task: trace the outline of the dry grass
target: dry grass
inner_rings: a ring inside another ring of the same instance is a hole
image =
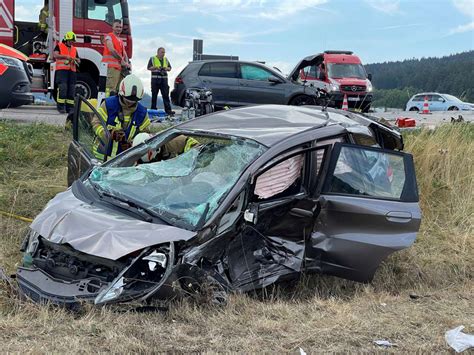
[[[448,125],[433,132],[423,131],[407,135],[406,151],[414,153],[424,222],[414,247],[393,256],[383,264],[372,284],[364,285],[325,276],[304,278],[298,284],[282,286],[259,295],[233,295],[225,308],[214,308],[185,301],[173,305],[168,313],[152,312],[148,313],[120,312],[110,309],[89,308],[80,314],[73,314],[57,308],[42,307],[18,299],[6,285],[0,285],[0,342],[3,352],[94,352],[98,351],[127,352],[141,351],[214,352],[233,351],[246,352],[295,352],[300,347],[309,352],[375,351],[379,348],[372,344],[373,340],[386,339],[398,344],[397,350],[408,352],[421,351],[438,352],[448,350],[443,332],[460,324],[466,325],[466,332],[474,333],[474,240],[473,236],[474,190],[474,125]],[[33,217],[55,193],[65,187],[67,136],[61,129],[42,125],[21,126],[0,122],[0,209],[26,216]],[[0,264],[12,273],[21,257],[18,247],[27,226],[22,222],[0,216]],[[409,294],[423,296],[412,300]]]

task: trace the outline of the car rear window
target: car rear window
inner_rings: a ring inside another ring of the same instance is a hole
[[[236,63],[205,63],[200,70],[198,75],[201,76],[221,77],[228,78],[237,78],[237,67]]]

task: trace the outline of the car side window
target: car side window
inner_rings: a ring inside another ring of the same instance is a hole
[[[201,76],[219,77],[226,78],[237,78],[237,67],[236,63],[205,63],[200,70],[198,75]]]
[[[241,67],[241,78],[247,80],[251,80],[268,81],[268,77],[275,76],[269,71],[257,66],[246,64],[242,64]]]
[[[407,177],[406,174],[403,155],[397,154],[375,149],[368,149],[363,147],[353,146],[342,146],[340,152],[333,170],[329,185],[325,189],[328,193],[394,199],[401,199]]]
[[[424,96],[422,95],[418,95],[414,97],[412,101],[416,102],[423,101],[424,101]]]
[[[431,99],[432,101],[441,102],[445,100],[439,95],[432,95],[432,99]]]

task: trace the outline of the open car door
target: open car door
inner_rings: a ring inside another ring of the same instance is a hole
[[[103,126],[107,141],[111,140],[105,123],[93,105],[88,101],[80,96],[76,96],[75,105],[75,109],[73,119],[73,139],[69,146],[68,155],[68,187],[84,173],[92,167],[101,163],[93,154],[93,147],[96,142],[97,138],[92,126],[92,120],[96,117]]]
[[[370,281],[380,263],[393,252],[409,247],[414,241],[420,226],[421,216],[414,166],[412,156],[402,152],[364,146],[336,143],[332,151],[325,180],[319,198],[320,211],[308,248],[308,254],[317,256],[318,261],[312,265],[316,271],[362,282]]]

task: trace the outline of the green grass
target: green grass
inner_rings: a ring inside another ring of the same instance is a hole
[[[0,341],[3,351],[22,352],[95,352],[99,351],[128,352],[186,351],[295,352],[301,347],[308,352],[334,351],[343,352],[373,351],[377,349],[371,342],[377,339],[388,339],[398,344],[398,350],[406,352],[438,352],[447,350],[443,335],[446,330],[464,323],[467,332],[474,333],[472,301],[474,266],[474,125],[444,125],[434,131],[420,130],[405,135],[406,150],[414,155],[423,217],[420,233],[413,247],[395,254],[382,264],[372,284],[365,285],[325,276],[304,277],[299,283],[268,290],[259,295],[233,295],[225,308],[210,307],[186,300],[174,305],[168,313],[120,313],[107,308],[89,308],[80,315],[72,314],[60,309],[40,306],[18,299],[9,287],[0,284]],[[45,125],[21,125],[0,121],[0,210],[33,218],[56,193],[66,188],[67,152],[70,136],[61,128]],[[0,216],[0,264],[12,274],[21,258],[19,246],[28,224],[14,219]],[[412,293],[424,296],[416,300],[409,299]]]

